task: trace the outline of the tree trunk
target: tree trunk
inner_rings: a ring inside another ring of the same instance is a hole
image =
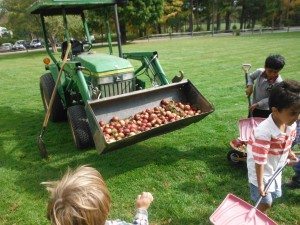
[[[126,26],[125,22],[121,21],[120,22],[120,28],[121,38],[121,42],[122,44],[126,44],[127,40],[126,30]]]
[[[243,28],[244,22],[244,12],[245,14],[244,6],[242,6],[242,9],[240,17],[240,30],[244,29]]]
[[[190,2],[190,7],[189,22],[189,32],[193,32],[193,0],[188,1]]]
[[[159,22],[157,25],[157,33],[159,34],[163,33],[162,32],[161,24]]]
[[[225,29],[226,31],[230,30],[230,17],[231,13],[228,11],[227,10],[225,17],[225,22],[226,26],[225,24]]]
[[[282,27],[283,25],[283,13],[281,11],[279,22],[279,26]]]
[[[221,16],[219,11],[217,11],[217,16],[216,21],[217,19],[216,24],[217,22],[217,26],[216,30],[219,31],[220,31],[221,23]]]
[[[143,37],[147,35],[146,30],[146,28],[141,27],[139,30],[139,37]]]
[[[54,53],[57,53],[57,48],[55,40],[55,35],[50,35],[49,39],[50,43],[51,46]]]
[[[210,31],[211,19],[209,16],[206,18],[206,21],[207,31]]]
[[[252,20],[251,28],[253,31],[254,28],[256,23],[256,19],[254,17]]]

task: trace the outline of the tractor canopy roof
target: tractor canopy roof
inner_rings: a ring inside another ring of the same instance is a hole
[[[34,3],[28,8],[28,12],[32,14],[54,15],[61,15],[62,13],[62,9],[65,9],[66,13],[69,14],[78,14],[82,12],[84,10],[94,9],[109,5],[117,4],[126,3],[126,0],[39,0]]]

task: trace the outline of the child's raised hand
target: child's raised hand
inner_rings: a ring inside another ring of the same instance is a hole
[[[136,207],[139,209],[148,209],[150,205],[154,198],[153,197],[151,193],[149,192],[142,192],[142,194],[138,195],[136,201]]]

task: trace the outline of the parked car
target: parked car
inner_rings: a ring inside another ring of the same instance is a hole
[[[43,47],[43,46],[40,40],[38,39],[32,39],[32,41],[30,43],[30,47],[33,48],[39,48]]]
[[[0,47],[0,51],[2,52],[11,51],[12,50],[12,46],[14,46],[10,43],[3,43]]]
[[[24,40],[20,40],[16,41],[14,45],[12,47],[13,50],[26,50],[26,47],[24,46],[25,42]]]
[[[20,44],[21,44],[27,49],[31,48],[30,47],[30,41],[26,40],[20,40],[16,41]]]

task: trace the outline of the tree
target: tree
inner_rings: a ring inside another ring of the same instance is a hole
[[[158,24],[161,17],[163,13],[163,0],[129,0],[127,5],[123,8],[120,8],[120,21],[122,33],[126,32],[127,26],[132,28],[132,29],[137,31],[140,37],[144,36],[149,33],[147,32],[152,29],[157,30]],[[123,39],[122,42],[124,43],[127,41]]]
[[[295,0],[282,0],[283,10],[283,11],[285,15],[285,22],[288,27],[288,30],[291,24],[291,20],[293,15],[295,15]]]
[[[182,0],[173,0],[175,1],[170,0],[166,0],[164,3],[164,12],[159,22],[159,24],[164,24],[168,29],[171,28],[172,32],[174,29],[177,33],[180,30],[187,18],[187,12],[184,7],[184,1]]]
[[[266,0],[266,15],[263,20],[263,24],[269,26],[273,27],[278,26],[282,23],[282,0]]]
[[[223,15],[224,15],[225,23],[225,30],[230,30],[231,15],[234,13],[235,9],[235,1],[233,0],[223,0],[225,1],[221,1],[222,5],[220,7],[221,10]]]
[[[203,5],[203,14],[205,18],[206,24],[206,29],[208,32],[211,28],[211,23],[213,18],[214,4],[214,0],[210,1],[211,0],[204,0],[202,1]]]
[[[54,52],[57,52],[57,48],[56,46],[57,42],[62,42],[64,39],[64,34],[63,17],[61,16],[48,16],[50,17],[46,17],[45,21],[49,42]],[[81,22],[81,18],[78,16],[68,15],[67,17],[69,33],[70,37],[78,40],[82,40],[86,37],[84,37],[83,26]]]
[[[39,15],[33,15],[28,13],[23,9],[27,9],[35,0],[21,0],[23,1],[15,0],[2,0],[1,7],[5,12],[7,16],[8,20],[7,24],[8,28],[12,30],[15,36],[19,38],[29,39],[38,38],[43,36],[41,27],[41,23]],[[63,34],[64,30],[63,25],[63,21],[61,16],[53,16],[51,17],[46,17],[45,21],[49,40],[52,47],[55,52],[56,50],[56,42],[57,38],[63,41]],[[70,32],[73,37],[83,38],[82,33],[83,29],[79,18],[74,16],[68,16]]]
[[[248,10],[250,23],[249,23],[252,30],[254,28],[257,21],[262,19],[266,10],[266,5],[265,1],[257,0],[250,1],[250,2]]]
[[[266,11],[266,1],[256,0],[239,0],[241,1],[237,1],[237,4],[242,7],[241,13],[240,16],[240,29],[246,28],[251,28],[253,29],[256,23],[256,21],[262,19],[263,16]]]
[[[41,35],[40,28],[40,21],[38,16],[31,15],[24,10],[25,9],[29,7],[34,1],[35,0],[21,0],[23,1],[15,0],[2,0],[1,5],[2,10],[5,11],[5,15],[7,16],[7,22],[6,26],[11,30],[12,30],[15,36],[22,38],[32,38]]]
[[[174,30],[179,31],[180,27],[183,25],[183,21],[184,19],[182,18],[184,14],[183,10],[183,6],[184,4],[183,0],[173,0],[175,1],[170,0],[166,0],[165,2],[164,0],[164,11],[162,16],[159,22],[159,24],[164,24],[168,29],[170,26],[171,30]]]

